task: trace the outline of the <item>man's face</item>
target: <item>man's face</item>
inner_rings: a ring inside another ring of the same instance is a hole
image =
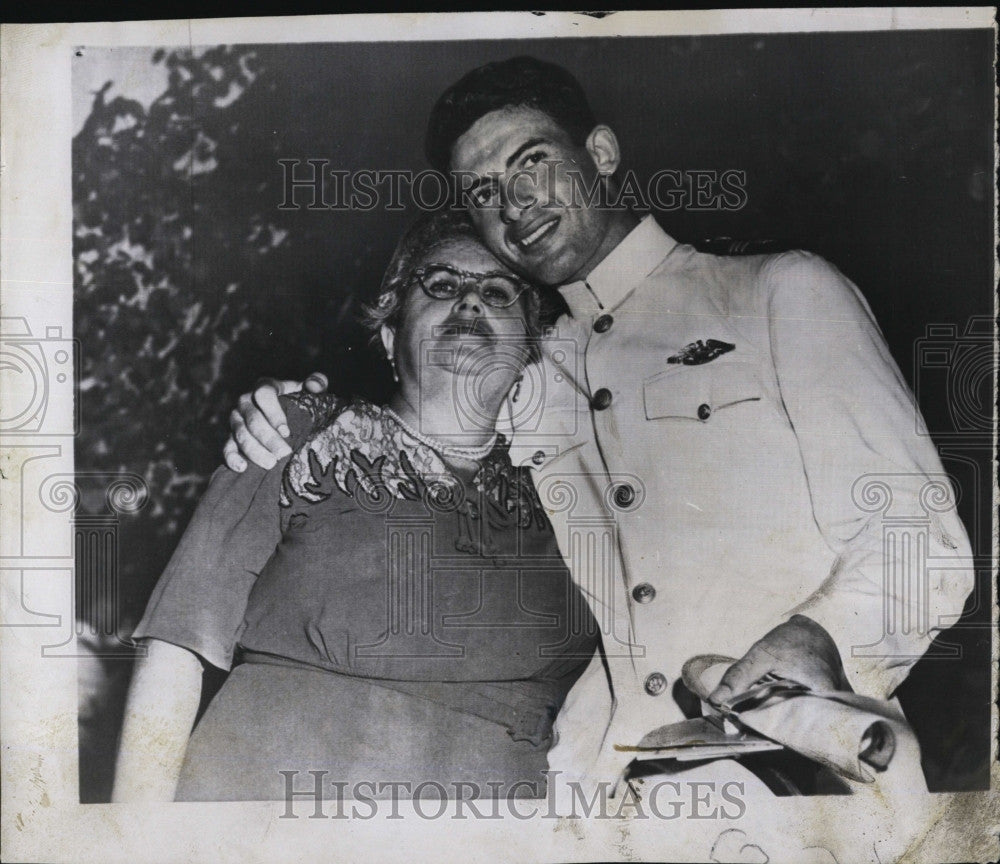
[[[484,115],[457,140],[452,151],[451,170],[476,175],[470,198],[470,214],[489,250],[513,270],[542,285],[556,286],[584,278],[607,253],[605,247],[611,221],[608,210],[586,204],[588,193],[601,178],[594,158],[586,146],[573,144],[565,131],[551,117],[531,107],[501,109]]]

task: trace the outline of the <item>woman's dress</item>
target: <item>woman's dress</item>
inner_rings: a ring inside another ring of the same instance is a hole
[[[435,451],[402,428],[392,414],[364,401],[344,402],[331,396],[284,397],[295,452],[277,470],[217,471],[132,637],[155,638],[186,647],[214,666],[233,670],[192,733],[180,779],[177,800],[283,800],[289,790],[313,789],[318,775],[330,797],[469,797],[472,787],[483,797],[542,795],[552,719],[595,649],[597,629],[586,602],[570,578],[528,475],[512,466],[502,438],[472,482],[464,483],[448,470]]]

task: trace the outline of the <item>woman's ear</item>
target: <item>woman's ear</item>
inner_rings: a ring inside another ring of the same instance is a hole
[[[605,176],[611,176],[617,169],[621,160],[621,153],[618,141],[613,131],[607,126],[602,124],[594,127],[588,135],[585,146],[593,161],[599,174]]]
[[[393,328],[388,325],[383,324],[380,329],[380,337],[387,356],[391,361],[394,356],[394,346],[395,332]]]

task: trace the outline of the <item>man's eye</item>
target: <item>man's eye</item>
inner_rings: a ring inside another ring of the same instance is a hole
[[[543,151],[533,151],[525,157],[522,164],[528,168],[533,167],[543,161],[546,157],[546,153]]]
[[[477,207],[484,207],[490,205],[495,200],[496,190],[494,186],[485,186],[474,190],[471,194],[473,202]]]

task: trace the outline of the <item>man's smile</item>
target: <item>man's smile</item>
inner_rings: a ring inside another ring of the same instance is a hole
[[[542,216],[542,217],[525,226],[516,226],[511,233],[511,244],[525,253],[536,246],[539,242],[553,233],[561,221],[559,216]]]

